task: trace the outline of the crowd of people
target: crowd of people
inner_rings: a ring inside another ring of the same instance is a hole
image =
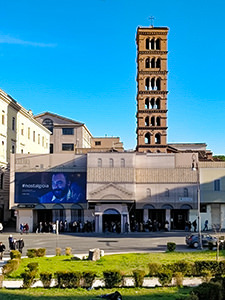
[[[68,232],[94,232],[95,230],[95,223],[94,221],[90,222],[91,221],[84,221],[86,222],[79,221],[67,222],[67,220],[63,221],[61,220],[58,222],[41,222],[40,221],[38,225],[36,225],[36,233],[56,233],[57,227],[57,223],[58,223],[58,229],[59,233]]]

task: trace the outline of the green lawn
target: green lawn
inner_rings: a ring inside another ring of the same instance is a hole
[[[57,300],[86,300],[95,299],[96,296],[108,293],[111,293],[117,290],[122,294],[123,300],[138,300],[136,299],[145,300],[149,300],[147,299],[156,300],[160,299],[167,300],[174,300],[178,298],[178,297],[184,299],[188,295],[191,290],[190,288],[185,288],[179,289],[175,287],[171,287],[169,288],[156,288],[152,289],[140,288],[133,288],[125,289],[127,288],[113,289],[109,290],[105,289],[92,290],[88,291],[83,289],[47,289],[39,288],[11,290],[1,289],[0,292],[0,299],[3,300],[55,300],[57,296]]]
[[[96,262],[85,260],[76,260],[78,261],[71,260],[71,257],[67,256],[44,257],[38,258],[26,258],[22,259],[19,269],[10,274],[8,278],[20,278],[20,274],[25,271],[24,270],[28,263],[33,262],[38,262],[39,266],[39,272],[49,272],[54,273],[57,271],[87,271],[91,270],[97,272],[98,276],[102,276],[103,270],[120,270],[126,275],[131,275],[133,270],[138,268],[145,270],[146,274],[148,273],[148,263],[155,262],[165,264],[171,263],[182,260],[186,261],[193,262],[197,260],[215,260],[216,256],[215,251],[203,251],[197,252],[183,252],[161,253],[142,253],[124,254],[106,255]],[[220,251],[220,259],[225,259],[225,251]]]

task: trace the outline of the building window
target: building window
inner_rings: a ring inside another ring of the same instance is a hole
[[[62,151],[74,151],[74,144],[69,144],[65,143],[67,144],[62,144]]]
[[[160,144],[161,143],[160,139],[161,140],[160,134],[158,132],[155,136],[155,144]]]
[[[12,130],[15,131],[15,117],[12,117]]]
[[[23,149],[21,149],[21,154],[23,154]]]
[[[95,146],[100,146],[101,145],[101,141],[95,141]]]
[[[145,144],[150,144],[151,140],[150,133],[146,133],[145,136]]]
[[[21,128],[21,133],[22,137],[24,134],[24,130],[25,129]]]
[[[51,142],[50,145],[50,153],[52,154],[54,150],[53,148],[53,144]]]
[[[15,147],[16,146],[12,145],[12,151],[13,155],[15,152]]]
[[[214,180],[214,191],[220,191],[220,179],[216,179],[218,180]]]
[[[38,144],[40,144],[40,134],[38,134]]]
[[[2,114],[2,125],[5,125],[5,116],[6,115]]]
[[[121,158],[121,168],[125,168],[125,159],[123,158]]]
[[[30,127],[28,127],[28,139],[30,139]]]
[[[44,127],[45,126],[50,132],[51,130],[52,135],[53,133],[53,121],[51,119],[47,118],[45,119],[44,119],[42,123]]]
[[[74,135],[74,128],[62,128],[62,134],[65,135]]]
[[[183,193],[184,193],[184,197],[188,197],[188,189],[186,188],[184,188]]]
[[[147,197],[151,197],[151,190],[152,189],[148,188],[147,187],[146,192]]]
[[[35,142],[35,131],[33,131],[33,142]]]
[[[111,157],[109,160],[109,165],[112,169],[114,166],[114,161]]]
[[[102,159],[100,158],[98,158],[98,168],[101,168],[102,166]]]

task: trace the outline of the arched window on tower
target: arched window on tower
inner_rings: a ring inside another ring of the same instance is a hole
[[[159,116],[158,118],[157,116],[156,121],[156,126],[160,126],[161,121]]]
[[[150,58],[146,58],[145,63],[145,68],[150,68]]]
[[[151,50],[155,49],[155,39],[151,39],[150,44],[151,48],[150,46],[150,49],[153,49]]]
[[[101,168],[102,166],[102,159],[100,158],[98,158],[98,168]]]
[[[114,161],[111,157],[109,160],[109,165],[112,169],[114,166]]]
[[[123,158],[121,158],[121,168],[125,168],[125,159]]]
[[[146,40],[146,48],[147,50],[151,47],[149,47],[150,45],[150,41],[148,37]]]
[[[160,109],[160,98],[157,98],[156,103],[156,108],[159,109]]]
[[[161,61],[159,57],[156,61],[156,68],[160,68],[161,66]]]
[[[158,132],[155,136],[155,144],[160,144],[160,139],[161,137],[159,133]]]
[[[151,117],[151,126],[155,126],[155,117]]]
[[[151,61],[151,68],[155,68],[155,58],[152,58]]]
[[[151,140],[150,135],[150,133],[146,133],[145,136],[145,144],[150,144]]]
[[[162,79],[158,78],[156,80],[156,88],[157,90],[161,90],[161,80]]]
[[[151,109],[154,109],[155,102],[155,98],[151,98]]]
[[[145,126],[149,126],[149,117],[146,117],[145,120]]]
[[[152,78],[151,81],[151,85],[150,90],[155,90],[155,78]]]
[[[145,83],[145,90],[150,90],[150,78],[146,78]]]
[[[161,47],[160,43],[160,39],[156,39],[156,44],[155,42],[156,48],[156,50],[160,50],[160,45]]]
[[[146,98],[145,101],[145,109],[149,109],[149,98]]]

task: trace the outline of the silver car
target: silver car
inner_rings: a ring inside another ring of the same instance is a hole
[[[199,235],[197,234],[191,234],[187,236],[186,237],[186,243],[189,247],[198,248],[199,244]],[[217,244],[217,238],[212,236],[208,234],[203,234],[201,235],[202,239],[202,246],[204,247],[208,247],[209,243],[213,243],[213,246],[216,246]]]

